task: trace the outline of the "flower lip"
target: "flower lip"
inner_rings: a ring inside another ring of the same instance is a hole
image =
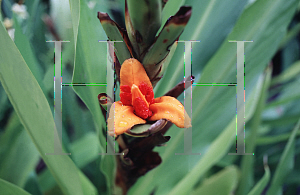
[[[132,99],[132,105],[134,109],[134,113],[138,116],[144,119],[146,119],[152,116],[152,112],[149,109],[149,104],[146,99],[145,97],[140,90],[135,84],[133,84],[131,89]]]

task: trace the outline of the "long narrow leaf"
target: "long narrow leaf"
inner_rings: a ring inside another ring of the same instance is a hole
[[[106,146],[105,122],[99,106],[98,98],[98,94],[106,91],[105,82],[106,84],[107,50],[107,43],[99,43],[98,40],[106,40],[107,38],[97,18],[97,14],[93,15],[90,11],[85,1],[80,1],[80,19],[78,29],[78,34],[77,45],[74,69],[72,83],[87,83],[91,85],[84,86],[73,86],[74,90],[87,106],[93,117],[100,143],[102,152],[105,152]],[[101,164],[108,164],[112,166],[108,167],[101,166],[101,171],[105,174],[107,181],[107,186],[108,190],[112,190],[114,183],[114,165],[115,161],[113,156],[105,155],[107,156],[102,156]],[[88,30],[93,26],[94,30]],[[91,84],[97,83],[94,85]]]
[[[7,195],[5,194],[21,195],[30,195],[30,194],[17,186],[2,179],[0,179],[0,194]]]
[[[246,153],[253,153],[255,150],[257,134],[257,130],[259,127],[261,123],[261,115],[266,101],[268,89],[270,85],[271,76],[272,72],[272,68],[268,68],[266,71],[266,76],[259,101],[257,106],[253,117],[251,121],[251,126],[250,124],[251,131],[249,137],[245,142],[247,143],[247,149]],[[253,169],[254,160],[255,160],[253,156],[246,155],[242,157],[241,168],[241,178],[239,186],[237,192],[237,194],[246,194],[250,190],[252,185],[253,185],[254,180]]]
[[[188,0],[181,2],[176,1],[174,7],[175,8],[180,4],[192,7],[193,11],[191,18],[186,27],[186,29],[180,37],[180,40],[188,41],[189,40],[195,40],[202,41],[199,43],[193,43],[192,46],[193,53],[192,60],[193,67],[192,71],[197,80],[200,72],[209,60],[219,48],[234,26],[238,18],[242,12],[247,1],[245,0],[240,1],[230,0],[225,0],[221,1],[215,0],[204,0],[200,1]],[[161,87],[157,88],[155,94],[160,96],[164,94],[183,79],[184,61],[184,52],[183,43],[179,43],[177,51],[175,53],[170,65],[165,74],[162,80]],[[177,10],[171,10],[170,8],[169,12],[164,12],[164,20],[168,17],[175,14]],[[172,1],[167,2],[166,6],[173,3]]]
[[[287,177],[289,173],[292,169],[294,165],[294,157],[295,143],[295,139],[296,135],[300,128],[300,120],[299,118],[298,122],[293,130],[291,135],[287,143],[279,162],[275,172],[272,180],[271,185],[267,193],[267,195],[273,195],[282,194],[282,189],[281,187],[284,182],[285,178]]]
[[[66,194],[86,193],[90,195],[90,191],[83,192],[81,186],[81,182],[78,175],[79,171],[69,157],[65,155],[46,155],[44,154],[53,152],[54,145],[53,138],[54,132],[56,130],[52,114],[48,103],[38,83],[32,74],[25,62],[19,51],[7,33],[2,23],[0,25],[0,42],[6,47],[1,47],[0,52],[0,80],[7,94],[9,99],[18,115],[20,120],[39,152],[41,156],[62,190]]]
[[[248,194],[249,195],[257,195],[261,194],[264,189],[267,185],[270,179],[270,171],[268,166],[266,164],[264,167],[265,171],[264,175],[260,180],[253,188]]]
[[[80,4],[81,0],[69,0],[71,13],[72,19],[73,30],[74,40],[75,51],[76,51],[77,39],[78,33],[78,29],[80,17]]]
[[[228,151],[229,147],[233,145],[235,124],[236,121],[235,116],[226,127],[222,133],[218,135],[216,139],[212,143],[204,154],[202,154],[199,161],[199,156],[194,155],[190,157],[174,155],[175,152],[179,152],[182,145],[181,142],[184,136],[182,131],[175,130],[176,127],[171,128],[170,131],[174,131],[176,135],[174,139],[171,139],[166,147],[167,150],[162,155],[164,163],[150,173],[144,178],[137,182],[137,183],[133,189],[131,189],[130,194],[135,194],[148,193],[155,189],[158,186],[162,186],[157,189],[158,193],[181,194],[188,194],[197,182],[199,178],[223,157]],[[255,89],[246,103],[246,108],[249,112],[246,113],[246,123],[251,118],[258,101],[262,87],[263,81],[263,76],[261,76],[257,83]],[[187,160],[194,163],[193,169],[189,168],[186,163]],[[177,178],[173,173],[174,169],[178,170],[177,173]],[[177,185],[175,185],[176,180],[181,179]],[[163,171],[166,173],[171,172],[168,174],[160,175]],[[149,187],[145,187],[148,183],[152,183]],[[175,157],[178,162],[173,161]],[[168,185],[167,179],[171,183]],[[160,185],[163,181],[165,185]],[[171,174],[174,177],[170,177]]]
[[[238,168],[234,166],[229,166],[204,181],[202,185],[195,189],[191,194],[193,195],[206,194],[210,194],[227,195],[232,193],[238,184],[239,172]]]

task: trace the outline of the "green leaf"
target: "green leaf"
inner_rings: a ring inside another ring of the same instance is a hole
[[[146,137],[150,135],[159,131],[166,125],[167,121],[163,119],[161,119],[152,124],[147,124],[135,125],[133,128],[126,131],[126,134],[128,134],[135,137]]]
[[[141,125],[135,125],[132,129],[128,130],[128,134],[133,136],[136,135],[142,134],[141,138],[142,137],[149,136],[147,135],[142,136],[144,135],[141,133],[147,133],[149,128],[151,127],[151,124],[143,124]]]
[[[41,195],[43,194],[41,190],[40,186],[37,180],[37,176],[35,172],[33,171],[32,171],[28,178],[24,187],[25,190],[32,194],[37,195]]]
[[[57,186],[57,183],[55,182],[55,178],[52,176],[50,171],[48,170],[50,169],[47,169],[43,171],[44,172],[39,173],[38,178],[38,182],[40,187],[42,191],[42,192],[46,192],[54,188],[54,186]]]
[[[83,0],[69,0],[71,13],[72,18],[73,32],[74,39],[75,53],[76,53],[78,32],[79,23],[80,19],[80,13],[81,15],[80,8],[80,2]]]
[[[185,0],[168,0],[164,7],[163,6],[162,17],[162,22],[160,23],[165,24],[170,17],[176,14],[176,13],[183,4],[184,4]],[[163,25],[162,24],[159,30],[158,29],[157,36],[159,33],[163,27]]]
[[[169,194],[188,194],[203,174],[207,171],[223,157],[232,145],[234,137],[233,134],[233,130],[235,126],[236,119],[234,118],[221,134],[213,141],[205,155],[201,158],[189,173],[173,188]]]
[[[163,163],[158,167],[149,173],[143,178],[139,180],[129,192],[131,194],[151,193],[162,181],[165,185],[156,189],[157,193],[166,194],[164,193],[175,194],[188,194],[201,177],[207,171],[223,157],[231,146],[235,143],[233,141],[235,138],[234,133],[236,118],[232,117],[231,121],[210,145],[200,145],[203,147],[207,147],[205,153],[201,153],[200,160],[198,155],[193,155],[189,156],[179,155],[174,156],[174,153],[182,151],[183,130],[179,130],[175,127],[171,127],[169,131],[175,133],[171,134],[172,138],[167,145],[165,150],[161,149]],[[263,81],[263,77],[260,77],[253,92],[246,103],[246,110],[250,111],[246,113],[246,122],[251,118],[254,112],[261,90]],[[194,166],[192,169],[188,166],[185,165],[187,161]],[[172,172],[177,169],[177,173],[175,176]],[[197,128],[192,135],[197,134]],[[144,187],[150,183],[149,187]],[[161,175],[162,171],[166,174]],[[198,143],[200,143],[197,139]]]
[[[74,140],[81,139],[86,133],[95,132],[95,127],[93,119],[91,112],[78,101],[79,99],[78,97],[71,86],[63,86],[62,89],[63,93],[62,94],[62,101],[63,107],[62,118],[64,126],[66,125],[66,129],[67,128],[71,127],[74,131],[74,135],[73,133],[71,138]],[[72,79],[72,73],[69,72],[65,69],[62,70],[63,79],[63,83],[67,81],[71,81]],[[52,78],[53,76],[53,70],[52,72]],[[74,157],[72,152],[72,158]],[[53,87],[52,85],[52,89],[53,91]]]
[[[130,44],[128,38],[127,33],[123,31],[119,25],[114,22],[108,15],[108,14],[102,12],[98,12],[98,17],[105,32],[107,36],[110,41],[122,41],[124,42],[116,43],[114,44],[115,50],[115,52],[118,58],[120,64],[122,65],[125,60],[130,58],[132,57],[129,50],[128,49],[127,44]],[[128,46],[131,47],[131,46],[132,45]]]
[[[191,194],[193,195],[206,194],[212,194],[225,195],[232,194],[232,193],[235,189],[238,183],[239,174],[238,169],[238,168],[234,166],[231,166],[227,167],[221,171],[215,174],[209,178],[203,181],[203,182],[200,186],[193,190]]]
[[[265,171],[264,175],[259,181],[252,189],[248,194],[249,195],[256,195],[261,194],[267,185],[270,179],[270,171],[268,165],[265,165],[264,167]]]
[[[22,30],[16,18],[14,16],[14,21],[15,33],[14,35],[15,43],[24,59],[26,63],[37,80],[39,84],[41,84],[42,78],[42,73],[41,68],[37,62],[36,58],[34,54],[27,36],[22,33]]]
[[[290,173],[294,166],[294,159],[295,141],[296,135],[300,128],[300,119],[299,119],[294,129],[293,130],[291,135],[285,147],[275,171],[270,187],[267,193],[267,195],[273,195],[282,194],[282,185],[287,177],[289,173]]]
[[[98,40],[106,40],[106,35],[98,21],[97,16],[92,14],[87,6],[85,1],[80,1],[80,20],[78,28],[78,35],[75,62],[72,83],[106,83],[106,75],[107,59],[106,55],[107,47],[107,43],[99,43]],[[106,124],[99,105],[98,98],[98,94],[106,91],[106,86],[92,85],[90,86],[73,86],[73,89],[86,105],[90,111],[93,117],[100,142],[102,152],[105,152],[106,146],[106,139],[105,128]],[[101,165],[101,171],[105,174],[107,181],[107,189],[113,189],[114,183],[115,160],[114,156],[104,155],[106,156],[102,156],[101,164],[106,164],[110,166]],[[86,30],[92,27],[93,27],[93,30]]]
[[[174,9],[181,4],[192,7],[193,11],[192,15],[184,31],[178,40],[195,40],[202,41],[199,43],[193,43],[192,46],[193,54],[192,59],[193,67],[192,71],[197,80],[200,72],[206,64],[219,48],[232,29],[237,20],[244,8],[247,1],[245,0],[240,1],[228,0],[221,1],[213,0],[203,0],[200,2],[192,0],[186,0],[184,3],[177,0],[175,4],[169,6]],[[162,80],[162,87],[156,89],[155,94],[161,96],[183,79],[184,61],[184,43],[179,43],[179,44],[170,65],[167,70]],[[168,12],[164,12],[165,19],[175,14],[178,9],[174,10],[170,9]],[[167,6],[173,2],[171,1],[166,4]],[[223,58],[222,63],[226,62]],[[216,67],[215,71],[219,69]]]
[[[155,87],[157,83],[160,84],[160,82],[159,81],[165,72],[170,63],[175,52],[178,44],[178,42],[175,42],[171,47],[168,54],[160,63],[155,66],[157,67],[161,67],[158,70],[157,74],[156,72],[156,77],[152,80],[151,81],[153,88]],[[148,71],[149,73],[151,72],[150,70],[152,69],[149,69]],[[148,68],[150,68],[153,66],[148,66]],[[147,76],[152,75],[150,74]],[[147,71],[147,68],[146,69]]]
[[[198,180],[215,163],[215,158],[220,158],[227,153],[226,149],[234,145],[222,145],[219,150],[214,151],[212,146],[216,145],[220,135],[225,135],[226,130],[230,131],[228,123],[235,119],[236,111],[236,88],[225,86],[193,86],[192,99],[198,100],[193,105],[193,117],[192,121],[193,129],[193,150],[202,154],[200,157],[194,155],[189,157],[177,156],[174,157],[174,153],[182,151],[183,143],[183,132],[174,126],[169,129],[168,134],[172,137],[166,148],[156,148],[162,156],[163,163],[158,167],[139,180],[133,187],[130,193],[134,194],[145,193],[151,193],[155,188],[157,193],[167,193],[172,189],[178,193],[190,190],[193,186],[194,180]],[[231,34],[227,37],[222,45],[209,62],[201,73],[201,77],[196,75],[195,83],[236,83],[236,44],[228,43],[228,40],[253,40],[254,42],[245,44],[245,75],[246,103],[245,116],[246,121],[250,119],[256,104],[250,101],[250,96],[255,96],[258,100],[256,85],[257,81],[268,63],[276,51],[281,39],[285,34],[288,25],[294,13],[297,1],[274,0],[258,0],[245,10],[239,19]],[[233,1],[204,1],[203,4],[198,3],[199,5],[194,4],[193,9],[200,10],[204,9],[205,11],[200,12],[204,17],[198,17],[192,16],[190,21],[186,28],[195,29],[188,31],[198,36],[191,36],[184,38],[185,31],[180,39],[191,40],[200,40],[203,42],[193,44],[193,68],[195,64],[201,64],[200,58],[207,55],[206,51],[211,48],[210,44],[216,43],[220,44],[220,42],[208,39],[209,36],[214,37],[208,29],[212,28],[225,30],[219,22],[230,21],[230,25],[227,26],[233,25],[243,7],[241,2]],[[183,78],[183,49],[181,49],[181,54],[175,54],[161,83],[155,92],[156,96],[160,96],[173,87],[177,82]],[[230,142],[234,137],[235,123],[232,122],[231,134],[225,142]],[[205,41],[205,47],[201,50],[197,50],[196,45],[201,45]],[[209,28],[202,28],[206,21]],[[171,172],[178,169],[176,176]],[[205,32],[206,36],[202,35],[200,36],[199,32]],[[164,182],[164,186],[160,187],[159,183]],[[190,166],[185,166],[188,160]],[[158,175],[164,170],[164,175]],[[193,175],[187,180],[189,174]],[[227,11],[235,13],[236,14],[228,13]],[[215,34],[219,37],[219,32]],[[216,39],[223,41],[224,37],[221,39]],[[221,145],[223,140],[219,140]],[[222,31],[220,36],[224,35]],[[193,71],[199,74],[199,71]],[[177,184],[176,188],[172,188]],[[185,185],[186,190],[183,189]]]
[[[280,93],[279,97],[277,98],[273,101],[267,104],[266,107],[267,108],[273,107],[286,104],[290,102],[299,100],[300,98],[300,90],[298,90],[299,88],[300,81],[300,77],[290,83],[285,84]]]
[[[264,69],[269,60],[276,51],[275,45],[279,46],[280,37],[283,37],[285,32],[294,12],[296,1],[289,1],[289,4],[282,0],[277,0],[276,2],[268,0],[266,1],[258,0],[245,10],[230,35],[215,55],[209,62],[204,69],[199,83],[225,82],[227,83],[236,82],[236,69],[235,65],[236,61],[236,44],[228,43],[228,40],[253,40],[254,42],[245,44],[245,80],[246,90],[250,93],[254,83],[258,76]],[[193,114],[197,115],[206,108],[204,106],[208,104],[206,100],[210,98],[213,93],[213,88],[210,89],[209,93],[203,93],[206,95],[201,95],[199,90],[196,88],[194,92],[200,95],[196,97],[202,100],[200,104],[195,111],[193,109]],[[267,44],[260,44],[263,40]],[[274,13],[280,13],[285,13],[283,14],[277,15]],[[248,96],[246,91],[246,101]],[[268,12],[264,11],[268,8]],[[276,19],[280,16],[280,20]],[[264,53],[264,56],[259,54]]]
[[[179,42],[175,42],[169,49],[168,55],[158,64],[157,65],[157,66],[161,66],[162,67],[160,72],[158,73],[157,77],[159,78],[160,76],[164,76],[163,75],[167,69],[173,57],[177,47],[178,43]],[[153,84],[153,81],[152,82]]]
[[[12,8],[11,10],[12,6],[12,2],[5,0],[0,0],[4,2],[2,3],[1,1],[2,5],[1,3],[1,10],[2,8],[1,13],[3,10],[3,14],[4,13],[8,16],[6,17],[12,18]]]
[[[276,127],[277,126],[283,125],[287,125],[291,124],[296,123],[300,116],[300,113],[293,115],[286,115],[288,116],[281,117],[277,119],[277,118],[275,119],[263,120],[263,124],[265,124]]]
[[[1,133],[0,141],[1,145],[0,150],[0,155],[2,158],[0,161],[0,167],[2,166],[1,164],[4,160],[5,159],[5,155],[10,154],[6,152],[11,149],[10,148],[11,144],[15,142],[19,136],[23,128],[16,113],[14,111],[11,116],[6,126],[5,125],[5,130],[2,135]],[[5,94],[5,91],[4,92]]]
[[[2,112],[0,112],[0,120],[3,119],[4,115],[5,117],[5,111],[11,107],[11,105],[7,102],[9,102],[6,94],[1,84],[0,86],[0,105]]]
[[[106,66],[107,60],[106,55],[106,51],[107,43],[99,43],[98,40],[105,40],[106,36],[100,25],[96,16],[93,17],[89,11],[89,9],[86,4],[85,1],[81,1],[80,10],[81,15],[79,24],[77,45],[75,62],[72,81],[74,83],[84,83],[91,84],[95,83],[99,84],[103,83],[104,85],[106,81]],[[105,86],[97,85],[90,86],[73,86],[74,90],[77,94],[84,102],[91,112],[94,119],[98,135],[102,135],[99,137],[103,137],[102,128],[105,124],[105,122],[100,109],[98,99],[98,94],[106,90]],[[102,150],[105,145],[104,137],[101,141]],[[91,31],[86,31],[91,26],[95,27],[95,30]]]
[[[99,139],[95,133],[86,133],[83,137],[75,141],[69,146],[72,156],[72,158],[74,162],[78,167],[78,168],[82,169],[97,158],[99,157],[98,153],[100,153]],[[54,179],[50,173],[48,169],[39,174],[39,183],[41,188],[43,192],[49,191],[49,190],[54,188],[56,184]]]
[[[191,7],[181,7],[179,11],[173,16],[169,19],[151,47],[145,52],[145,56],[142,56],[143,61],[142,62],[150,79],[150,80],[154,79],[157,74],[157,73],[161,67],[157,65],[160,62],[167,56],[170,50],[170,48],[179,37],[180,35],[183,31],[190,18],[191,14],[192,14]]]
[[[256,140],[256,144],[259,145],[266,145],[282,142],[288,140],[292,133],[284,133],[286,134],[282,134],[274,136],[270,136],[260,137]],[[296,135],[297,137],[300,136],[300,132],[299,131]],[[300,116],[297,117],[299,120]]]
[[[44,62],[45,56],[39,54],[46,54],[49,50],[48,51],[49,48],[45,40],[47,36],[46,35],[48,34],[46,25],[47,23],[44,19],[50,16],[45,15],[46,12],[47,14],[46,6],[42,1],[38,0],[34,0],[32,4],[31,11],[30,13],[29,11],[29,17],[28,22],[26,26],[24,26],[25,34],[29,40],[32,47],[33,52],[35,55],[38,66],[44,70],[47,69],[49,64]],[[58,21],[62,22],[63,18],[66,18],[61,16],[63,15],[58,15],[60,16],[56,17],[60,19],[58,20],[53,19],[55,22],[55,26],[58,24],[57,20]],[[64,7],[62,2],[59,3],[60,8]],[[42,78],[43,78],[43,72],[44,74],[43,70],[41,74]],[[68,32],[65,28],[63,32]],[[52,57],[51,59],[53,63],[53,56],[51,56]],[[39,84],[42,85],[41,84],[38,79]],[[51,4],[52,8],[53,4]],[[32,66],[30,65],[28,64],[28,66]],[[44,90],[42,86],[41,88]],[[26,0],[25,3],[27,2]],[[68,3],[67,6],[68,8]]]
[[[14,131],[19,131],[18,136],[14,137],[15,141],[9,143],[8,150],[6,150],[6,156],[2,155],[3,159],[1,159],[0,178],[4,179],[21,187],[23,187],[30,173],[35,167],[38,162],[39,158],[39,154],[31,140],[29,136],[22,127],[20,132],[18,129],[6,129],[5,133],[11,133],[7,130]],[[7,138],[6,134],[4,134],[3,138]],[[26,145],[26,148],[23,147]]]
[[[298,61],[293,64],[287,69],[284,72],[277,76],[272,79],[271,85],[275,85],[277,84],[286,82],[291,80],[297,76],[300,72],[300,61]]]
[[[54,148],[53,141],[54,132],[56,130],[52,114],[48,103],[39,85],[26,64],[19,51],[7,33],[2,23],[0,25],[0,41],[5,47],[0,48],[0,80],[20,120],[39,152],[41,156],[62,190],[66,194],[86,193],[89,194],[93,190],[82,191],[81,184],[78,174],[80,172],[68,156],[62,155],[45,155],[45,153],[52,153]]]
[[[137,55],[137,59],[140,60],[139,58],[146,49],[154,42],[156,34],[161,25],[161,19],[162,5],[161,0],[154,0],[150,1],[146,0],[127,0],[125,11],[125,19],[126,27],[128,34],[130,40]]]
[[[270,84],[272,72],[272,67],[271,69],[270,67],[266,69],[266,73],[265,79],[259,100],[253,117],[251,121],[250,127],[251,129],[249,137],[245,141],[245,145],[247,145],[247,150],[244,152],[249,153],[254,153],[256,146],[256,141],[257,137],[258,129],[261,123],[261,116],[267,99],[267,95]],[[255,160],[253,156],[245,155],[243,157],[242,155],[241,168],[241,177],[239,185],[237,192],[237,194],[246,194],[251,188],[254,182],[254,174],[253,176],[254,169],[254,165],[253,165]]]
[[[26,29],[26,35],[31,38],[32,38],[33,32],[30,30],[34,29],[34,25],[36,18],[34,17],[38,17],[38,12],[43,9],[38,10],[40,2],[39,0],[35,0],[33,1],[26,2],[24,3],[27,9],[29,16],[27,20]]]
[[[30,194],[17,186],[2,179],[0,179],[0,194],[7,195],[13,194],[14,195],[30,195]]]
[[[71,154],[72,152],[72,157],[74,161],[78,167],[82,168],[99,157],[100,150],[99,139],[98,139],[96,134],[94,133],[86,133],[85,136],[80,139],[76,140],[75,142],[71,144],[70,148]]]
[[[285,47],[293,38],[297,36],[297,35],[300,31],[300,23],[299,23],[296,25],[290,30],[289,31],[281,42],[279,48],[280,50],[284,48],[282,47]]]

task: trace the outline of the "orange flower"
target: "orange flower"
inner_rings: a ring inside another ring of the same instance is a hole
[[[154,99],[153,88],[149,78],[142,64],[137,60],[132,58],[124,61],[121,67],[120,74],[120,101],[116,102],[111,107],[108,120],[108,131],[111,136],[116,136],[125,133],[135,125],[140,124],[144,124],[148,121],[156,121],[162,119],[166,119],[170,121],[180,128],[187,128],[191,126],[191,120],[185,111],[183,106],[176,98],[168,96],[164,96]]]

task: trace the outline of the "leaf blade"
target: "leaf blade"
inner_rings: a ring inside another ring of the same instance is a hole
[[[48,103],[38,83],[32,74],[25,62],[19,51],[10,38],[1,21],[0,28],[0,41],[7,46],[0,49],[0,80],[20,120],[39,152],[44,161],[61,188],[66,194],[83,193],[81,187],[81,183],[78,176],[79,171],[69,157],[64,155],[56,156],[46,156],[45,153],[49,153],[53,151],[53,142],[48,138],[53,138],[53,131],[57,131],[56,130],[52,114]]]
[[[232,193],[238,184],[239,172],[238,168],[234,166],[229,166],[207,179],[197,188],[193,190],[191,194],[193,195],[202,194],[212,194],[227,195]],[[218,186],[218,188],[215,187]]]
[[[264,166],[265,172],[263,176],[259,181],[252,189],[248,194],[249,195],[255,195],[260,194],[262,193],[264,189],[267,185],[270,179],[270,171],[268,165],[266,165]]]
[[[300,128],[300,119],[299,119],[293,130],[291,135],[285,147],[275,172],[269,189],[267,193],[267,195],[271,195],[278,194],[282,193],[281,185],[283,184],[284,180],[292,169],[294,165],[294,160],[295,140],[296,135]]]
[[[15,185],[0,178],[0,193],[2,194],[6,194],[23,195],[30,195],[29,193]]]

